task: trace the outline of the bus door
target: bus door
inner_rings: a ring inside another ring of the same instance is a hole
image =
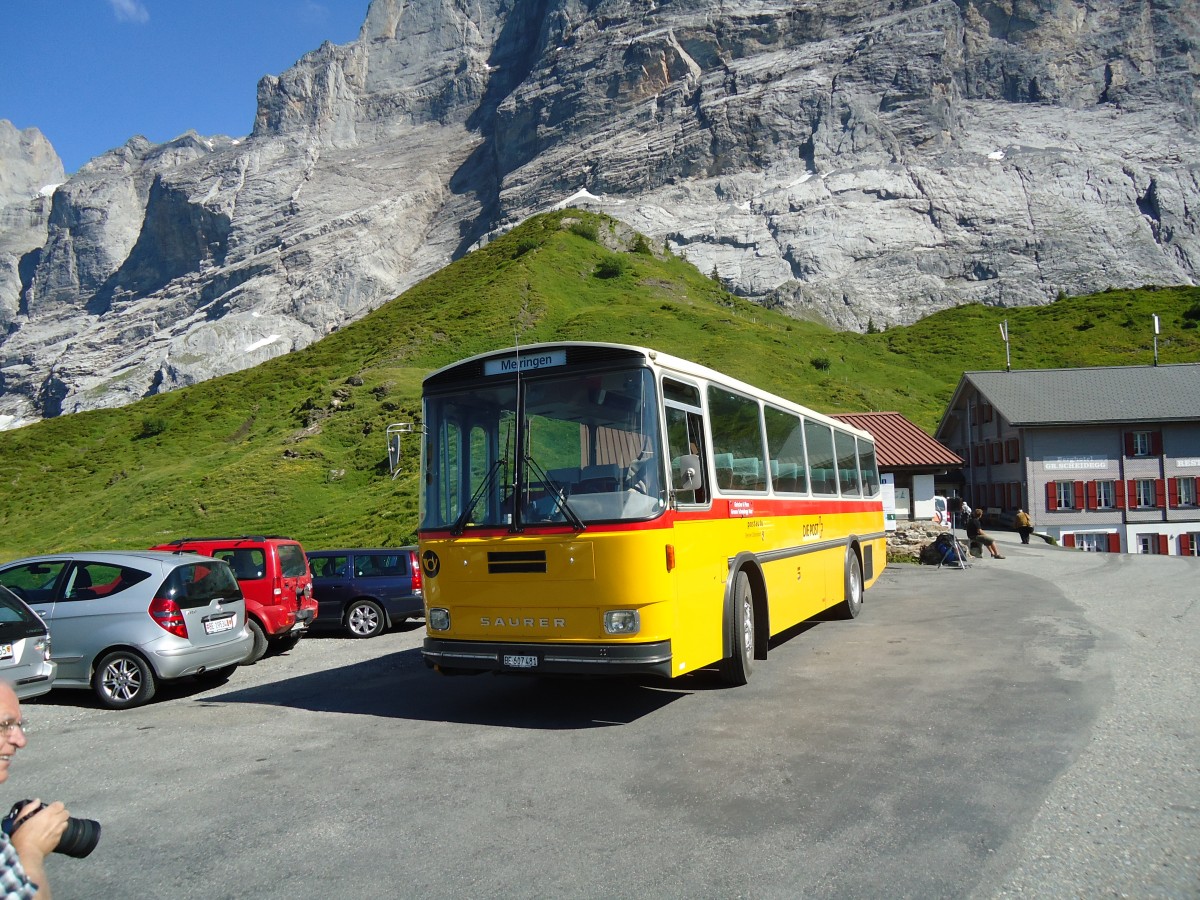
[[[727,566],[727,548],[722,547],[716,524],[711,520],[712,494],[708,460],[709,456],[698,387],[666,378],[663,382],[667,449],[670,461],[671,505],[675,517],[674,528],[669,539],[674,551],[674,581],[676,619],[672,650],[674,674],[711,664],[723,657],[721,621]]]

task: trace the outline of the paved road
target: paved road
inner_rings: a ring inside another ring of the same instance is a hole
[[[64,798],[75,813],[103,821],[103,839],[91,858],[50,860],[57,898],[592,897],[1200,897],[1200,736],[1197,726],[1200,561],[1104,555],[1006,543],[1004,561],[983,560],[966,572],[897,565],[887,570],[857,621],[812,623],[777,641],[749,687],[725,690],[706,672],[673,682],[548,682],[490,677],[447,679],[427,673],[419,658],[420,629],[395,632],[367,642],[313,635],[289,653],[241,670],[223,688],[171,688],[150,706],[122,713],[100,710],[82,693],[58,691],[26,708],[35,728],[5,787],[5,803],[29,794]]]

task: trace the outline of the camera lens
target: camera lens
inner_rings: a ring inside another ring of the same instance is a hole
[[[87,857],[96,847],[100,838],[101,826],[96,820],[69,817],[64,831],[54,851],[77,858]]]
[[[66,827],[53,851],[78,858],[87,857],[96,847],[100,837],[101,825],[95,820],[68,817]],[[46,804],[41,804],[37,810],[20,819],[20,811],[33,801],[23,800],[17,802],[6,817],[0,822],[0,828],[10,836],[31,816],[45,808]]]

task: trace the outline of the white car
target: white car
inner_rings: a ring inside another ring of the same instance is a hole
[[[152,699],[159,681],[193,676],[224,681],[249,652],[254,641],[246,627],[245,601],[231,568],[220,560],[188,553],[133,551],[125,552],[73,552],[26,558],[0,566],[0,583],[18,595],[49,625],[52,658],[58,665],[54,687],[91,688],[104,706],[127,709]]]

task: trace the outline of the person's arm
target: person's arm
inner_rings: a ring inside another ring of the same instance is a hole
[[[40,900],[53,900],[45,868],[45,857],[56,848],[66,827],[69,815],[63,803],[57,801],[48,805],[22,822],[9,839],[16,851],[26,875],[38,888],[37,895]],[[34,800],[20,811],[22,816],[40,806],[40,801]]]

